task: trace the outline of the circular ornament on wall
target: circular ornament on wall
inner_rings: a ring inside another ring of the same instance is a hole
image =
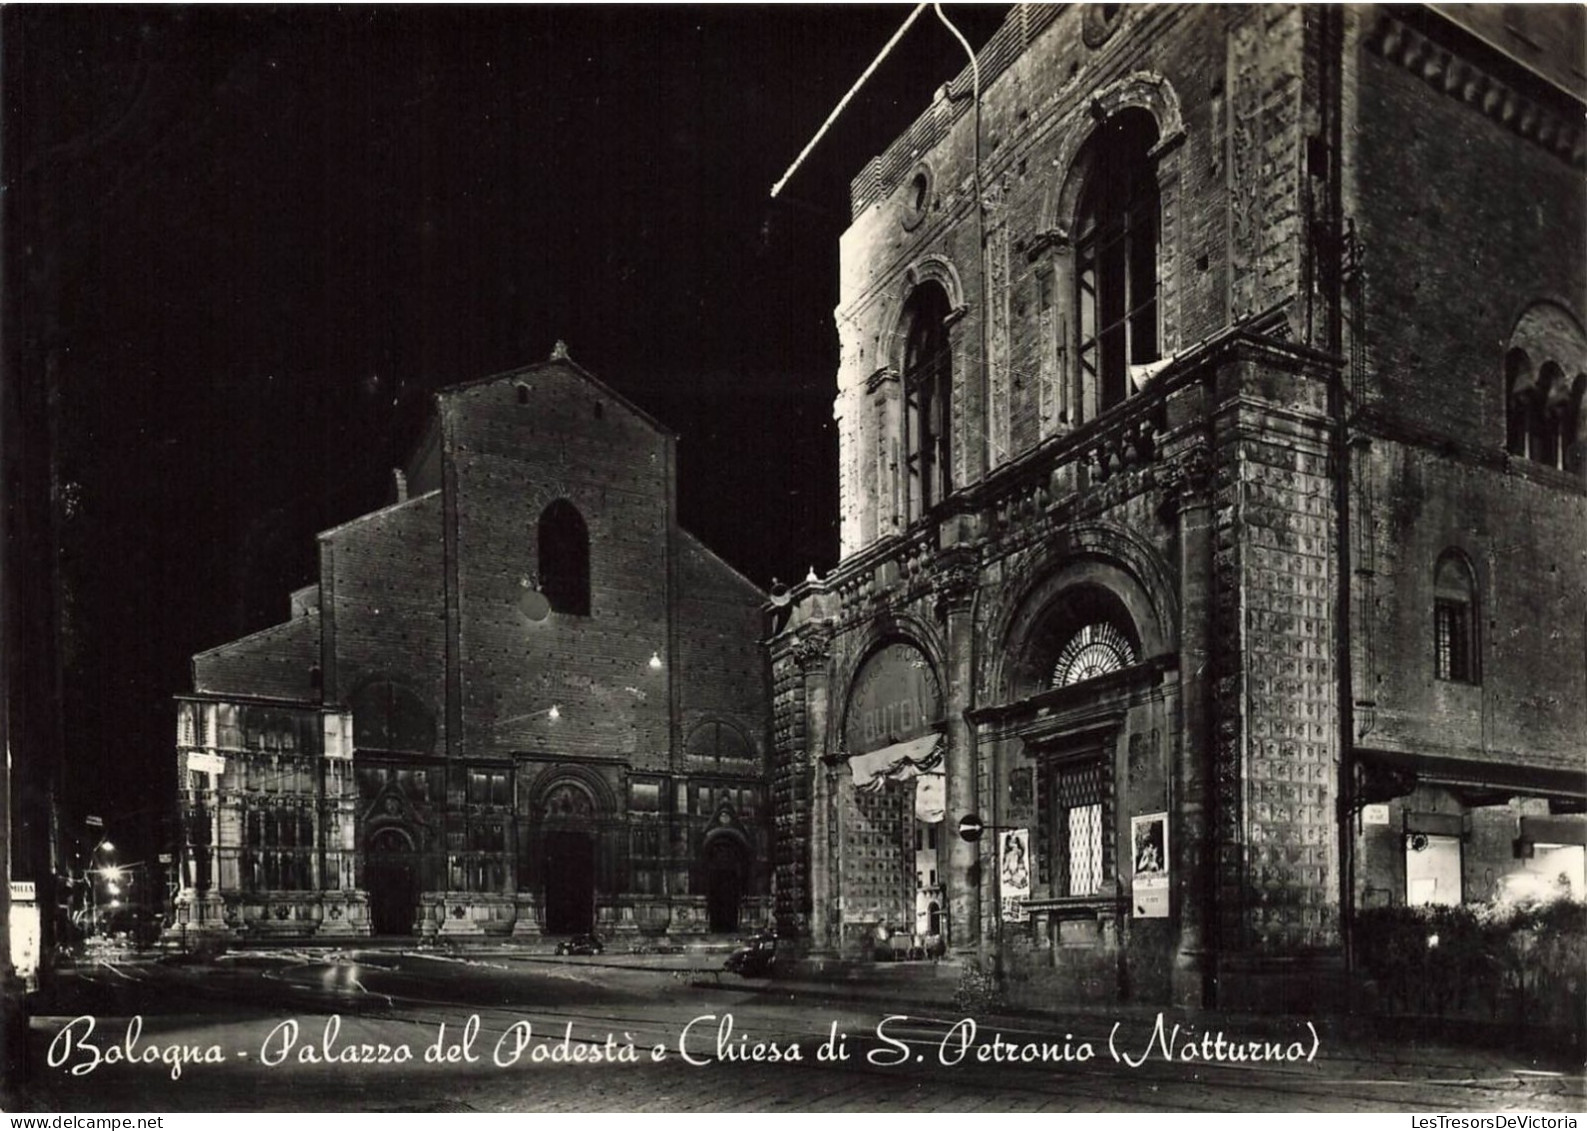
[[[1086,46],[1093,49],[1100,47],[1114,32],[1122,21],[1125,9],[1124,4],[1090,4],[1085,7],[1082,28],[1082,39]]]

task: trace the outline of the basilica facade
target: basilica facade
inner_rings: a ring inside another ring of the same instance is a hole
[[[1364,907],[1484,900],[1533,882],[1582,892],[1587,768],[1587,335],[1587,278],[1576,248],[1586,213],[1581,59],[1580,10],[1257,6],[1018,5],[968,68],[853,179],[837,312],[842,561],[772,603],[776,920],[815,951],[866,959],[901,935],[995,967],[1010,998],[1305,1007],[1337,988]]]
[[[675,437],[558,351],[550,362],[438,392],[427,433],[395,480],[394,502],[319,535],[319,579],[292,595],[289,620],[193,657],[193,690],[178,696],[178,775],[183,838],[176,929],[249,938],[355,935],[492,935],[522,938],[587,933],[633,938],[743,932],[766,922],[770,895],[765,660],[759,646],[765,595],[676,523]]]

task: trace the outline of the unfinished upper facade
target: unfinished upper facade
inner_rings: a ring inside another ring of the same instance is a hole
[[[861,954],[900,933],[998,954],[1016,998],[1303,1004],[1343,971],[1359,906],[1494,898],[1529,884],[1582,891],[1587,752],[1587,499],[1584,489],[1583,60],[1580,10],[1257,6],[1020,5],[959,78],[854,179],[837,306],[842,563],[780,604],[772,643],[777,918],[817,949]],[[988,827],[977,844],[955,833],[967,813]]]
[[[178,768],[185,843],[178,925],[255,937],[351,934],[700,934],[758,927],[768,915],[770,829],[765,780],[767,696],[760,627],[764,594],[676,524],[675,437],[560,354],[545,364],[441,391],[426,436],[399,477],[397,502],[319,535],[320,581],[293,595],[291,620],[194,657],[192,693],[179,696]]]

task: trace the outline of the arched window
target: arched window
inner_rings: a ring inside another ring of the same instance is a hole
[[[1553,303],[1545,301],[1530,305],[1517,322],[1504,357],[1505,446],[1509,455],[1557,470],[1580,474],[1587,466],[1587,437],[1584,433],[1583,398],[1587,388],[1587,339],[1572,313]]]
[[[1540,367],[1536,392],[1531,401],[1528,417],[1530,454],[1532,459],[1550,467],[1561,468],[1562,446],[1561,442],[1564,423],[1563,402],[1568,399],[1568,390],[1562,370],[1557,363],[1550,361]]]
[[[1476,633],[1477,609],[1475,578],[1465,557],[1454,551],[1448,551],[1438,559],[1434,579],[1434,641],[1435,677],[1439,680],[1474,684],[1480,682]]]
[[[903,421],[906,520],[912,522],[924,516],[951,491],[950,411],[953,379],[951,346],[946,323],[952,310],[946,292],[938,283],[926,282],[912,293],[904,313],[906,332],[903,365],[904,412]]]
[[[565,500],[559,499],[548,506],[540,517],[538,525],[538,570],[541,590],[553,612],[583,616],[590,615],[589,541],[587,527],[578,510]]]
[[[350,703],[353,712],[355,745],[362,750],[380,750],[430,753],[434,750],[436,731],[433,712],[413,690],[390,680],[376,680],[362,686],[351,696]]]
[[[1155,166],[1150,154],[1159,137],[1153,116],[1141,110],[1126,110],[1107,119],[1091,139],[1090,167],[1075,226],[1076,325],[1082,389],[1099,411],[1120,403],[1138,389],[1138,367],[1159,359],[1158,259],[1161,209]]]
[[[1506,448],[1511,455],[1525,458],[1528,453],[1528,426],[1529,406],[1535,394],[1534,377],[1531,360],[1523,349],[1515,348],[1507,352],[1505,360],[1506,419]]]
[[[1130,613],[1116,594],[1104,586],[1089,583],[1069,587],[1046,609],[1028,643],[1022,683],[1030,692],[1070,686],[1139,664],[1141,653],[1140,640]]]
[[[1105,621],[1082,626],[1062,647],[1052,673],[1052,687],[1068,686],[1120,670],[1136,663],[1135,650],[1127,636],[1114,624]]]

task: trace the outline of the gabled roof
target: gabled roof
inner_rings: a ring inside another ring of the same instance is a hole
[[[296,632],[301,623],[320,620],[320,609],[314,608],[306,610],[302,615],[292,617],[286,621],[280,622],[193,654],[192,659],[196,660],[218,654],[247,643],[256,642],[289,632]]]
[[[365,513],[317,533],[316,537],[321,540],[328,539],[349,528],[377,517],[384,516],[439,496],[441,490],[435,489],[420,495],[414,496]]]
[[[678,531],[689,548],[698,551],[703,557],[719,566],[762,603],[768,599],[768,594],[735,567],[728,562],[697,537],[679,526]]]
[[[593,374],[566,356],[554,356],[549,360],[509,371],[448,386],[436,391],[434,397],[439,401],[453,394],[494,383],[514,381],[553,369],[562,369],[576,376],[595,388],[605,397],[619,404],[661,434],[676,440],[677,434],[627,397],[612,388]]]

